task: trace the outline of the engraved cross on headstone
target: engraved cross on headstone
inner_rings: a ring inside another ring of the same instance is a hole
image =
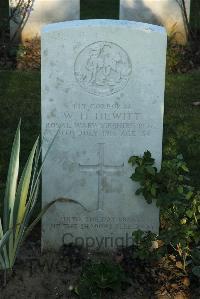
[[[99,160],[98,164],[92,165],[85,165],[79,164],[80,170],[86,172],[96,172],[98,175],[98,203],[97,210],[103,210],[104,200],[104,192],[103,183],[105,176],[106,173],[111,172],[116,172],[123,169],[124,165],[124,163],[120,165],[105,165],[104,162],[104,143],[99,143],[99,150],[98,152],[99,156]]]

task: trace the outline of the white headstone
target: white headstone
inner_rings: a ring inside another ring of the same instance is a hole
[[[185,43],[187,39],[187,34],[184,19],[183,12],[181,8],[182,0],[120,0],[120,19],[139,21],[137,22],[143,22],[165,26],[166,29],[169,35],[174,36],[175,40],[181,43]],[[186,10],[188,18],[189,20],[190,12],[190,4],[191,0],[185,0]]]
[[[52,23],[61,22],[68,20],[76,20],[80,19],[80,0],[31,0],[26,13],[26,16],[22,24],[22,30],[19,37],[23,42],[32,39],[36,37],[40,37],[41,33],[41,28],[45,25]],[[23,8],[17,10],[15,20],[11,19],[10,24],[10,31],[11,39],[13,35],[14,35],[20,21],[22,17]],[[15,9],[17,5],[20,1],[18,0],[9,0],[10,4],[10,14],[11,10]],[[25,0],[24,3],[27,4],[29,0]]]
[[[131,181],[130,176],[133,170],[127,161],[131,155],[141,155],[148,149],[156,159],[157,167],[161,162],[164,100],[166,42],[167,38],[164,28],[158,26],[126,21],[102,20],[68,22],[46,26],[42,33],[42,134],[45,138],[43,145],[43,155],[47,150],[50,142],[60,127],[60,130],[50,151],[43,170],[43,182],[42,189],[43,205],[57,198],[71,198],[81,203],[88,211],[75,204],[58,203],[48,211],[42,222],[42,231],[43,249],[57,249],[64,243],[74,243],[101,250],[129,244],[133,241],[131,237],[133,231],[139,229],[149,231],[158,232],[159,226],[159,210],[153,205],[148,205],[142,197],[134,195],[138,185]]]

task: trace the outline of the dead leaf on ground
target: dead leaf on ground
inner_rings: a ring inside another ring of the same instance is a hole
[[[194,106],[200,106],[200,101],[196,101],[191,104]]]
[[[179,261],[177,262],[176,263],[176,267],[182,270],[183,270],[183,264]]]
[[[181,291],[175,295],[174,298],[175,299],[189,299],[188,295]]]
[[[182,278],[182,282],[184,286],[189,287],[190,285],[190,281],[188,277],[186,276]]]
[[[174,283],[170,285],[171,287],[171,288],[175,289],[179,289],[179,285],[175,283]]]

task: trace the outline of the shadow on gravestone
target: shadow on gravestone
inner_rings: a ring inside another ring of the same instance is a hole
[[[45,25],[53,23],[62,22],[69,20],[75,20],[80,19],[80,0],[53,0],[55,1],[47,0],[10,0],[10,7],[16,10],[16,17],[14,21],[10,23],[11,31],[11,36],[13,37],[15,33],[17,25],[18,24],[20,25],[19,36],[17,33],[16,39],[21,40],[23,44],[27,40],[31,40],[38,37],[40,38],[41,28]],[[16,5],[21,2],[22,4],[19,9],[15,9]],[[13,9],[10,10],[13,11]]]
[[[120,19],[126,19],[131,20],[158,25],[164,26],[168,33],[168,35],[181,44],[185,44],[187,40],[187,28],[185,20],[184,13],[182,7],[182,2],[179,0],[174,0],[169,1],[165,0],[161,1],[145,0],[121,0],[120,13]],[[190,0],[185,0],[186,9],[188,17],[190,13]]]
[[[124,13],[125,19],[132,20],[139,22],[148,23],[157,25],[161,25],[161,19],[153,13],[153,11],[148,7],[146,5],[143,0],[137,1],[134,2],[134,6],[133,7],[133,2],[130,0],[129,2],[125,2],[124,4],[120,6],[120,10],[121,8],[121,6],[125,6],[127,12],[128,11],[130,12],[126,13],[128,12]],[[146,20],[151,16],[151,21]],[[121,15],[121,12],[120,13]]]

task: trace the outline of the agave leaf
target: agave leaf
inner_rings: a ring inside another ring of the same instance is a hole
[[[25,227],[27,227],[32,214],[33,210],[35,206],[38,194],[40,182],[40,176],[45,162],[48,154],[59,132],[59,128],[57,132],[51,142],[45,154],[41,165],[40,168],[38,167],[39,163],[40,156],[42,151],[42,147],[39,148],[41,149],[37,149],[35,160],[34,171],[33,177],[32,179],[31,190],[28,203],[27,202],[27,206],[26,213],[24,223]]]
[[[20,230],[22,229],[24,216],[25,216],[27,200],[29,192],[33,163],[34,158],[36,149],[38,145],[38,139],[37,139],[30,154],[23,171],[22,174],[17,190],[15,201],[13,217],[13,226],[14,244],[10,242],[9,245],[9,252],[10,264],[13,265],[13,260],[15,256],[15,252],[17,247],[17,244],[19,241],[18,235]]]
[[[26,209],[27,200],[30,187],[31,176],[33,167],[33,161],[35,154],[36,149],[38,145],[38,139],[37,139],[34,145],[30,155],[25,166],[23,171],[22,174],[17,191],[15,203],[13,219],[13,225],[15,228],[16,224],[20,223],[22,224]]]
[[[15,250],[14,248],[15,255],[13,258],[13,265],[15,260],[20,246],[22,242],[23,236],[23,235],[28,224],[32,216],[33,210],[35,206],[36,201],[37,201],[40,184],[40,180],[38,178],[38,167],[41,151],[41,147],[39,150],[37,146],[35,157],[34,170],[34,171],[31,182],[31,190],[29,194],[29,199],[26,205],[25,215],[24,216],[23,223],[20,227],[20,229],[18,235],[18,239],[16,243],[15,244]]]
[[[29,227],[27,227],[24,237],[24,239],[28,236],[35,226],[41,219],[43,216],[51,206],[58,202],[65,203],[74,203],[79,205],[85,210],[87,210],[82,204],[75,200],[66,198],[59,198],[57,199],[52,201],[43,207],[43,208],[35,220],[31,223]]]
[[[11,233],[12,233],[12,231],[10,228],[3,236],[0,240],[0,254],[2,252],[5,245],[8,241]]]
[[[16,181],[15,188],[12,188],[13,199],[12,204],[10,209],[9,201],[7,205],[4,205],[4,213],[6,216],[3,229],[6,231],[4,227],[13,228],[9,235],[9,246],[6,246],[2,255],[3,260],[6,262],[5,267],[8,268],[12,268],[14,264],[18,251],[22,242],[25,238],[27,232],[31,231],[49,207],[57,201],[60,201],[60,199],[53,202],[47,205],[38,216],[34,222],[30,226],[28,231],[27,227],[31,217],[33,209],[37,200],[40,181],[40,175],[45,161],[49,151],[53,143],[59,132],[58,130],[51,143],[47,151],[44,156],[41,167],[38,169],[41,151],[38,147],[38,138],[32,150],[23,172],[17,189],[17,176],[16,177]],[[20,124],[19,124],[13,145],[14,150],[12,152],[11,157],[11,161],[18,163],[18,169],[17,174],[19,170],[19,152],[17,156],[16,152],[15,154],[17,145],[18,145],[18,153],[20,150]],[[4,202],[6,204],[9,193],[7,191]],[[9,248],[9,260],[7,251]],[[70,200],[66,200],[69,201],[74,202],[76,201]],[[16,187],[18,192],[16,194]],[[9,178],[13,176],[8,176]]]
[[[39,163],[40,156],[42,151],[42,147],[39,149],[37,154],[35,167],[34,171],[34,175],[33,179],[34,179],[31,186],[30,199],[33,199],[31,198],[35,197],[35,189],[37,189],[37,185],[40,179],[40,176],[45,162],[49,152],[55,140],[59,133],[60,129],[58,129],[51,142],[45,154],[41,164],[40,168],[38,167]],[[35,206],[31,204],[33,207]],[[29,201],[32,202],[31,200]]]
[[[15,237],[15,242],[14,247],[12,251],[12,257],[11,264],[13,265],[15,261],[19,248],[22,242],[25,238],[24,233],[25,235],[26,228],[28,224],[32,214],[33,209],[35,205],[38,195],[39,186],[40,182],[40,175],[45,161],[49,151],[54,142],[56,137],[57,137],[59,131],[59,129],[57,133],[54,137],[46,153],[41,166],[38,171],[39,159],[40,161],[41,148],[39,149],[36,145],[35,152],[35,160],[33,174],[32,176],[30,190],[29,194],[29,198],[24,211],[24,215],[23,219],[17,219],[16,223],[14,224],[20,223],[21,224],[18,229],[17,233]],[[33,162],[32,160],[32,164],[33,166]],[[38,142],[38,138],[37,141],[35,142]]]
[[[18,228],[20,228],[18,233],[17,240],[15,243],[15,246],[13,250],[12,263],[14,265],[15,260],[19,250],[20,246],[22,242],[25,238],[26,237],[23,237],[24,234],[27,226],[29,222],[32,215],[33,210],[34,206],[34,202],[31,207],[31,200],[29,200],[26,206],[25,217],[24,215],[23,224]],[[35,191],[35,195],[33,199],[36,202],[38,196],[38,192],[40,184],[39,180],[37,183],[38,187]]]
[[[8,255],[6,246],[8,243],[10,239],[10,236],[12,232],[12,229],[9,229],[3,236],[0,240],[0,253],[3,257],[4,265],[5,269],[11,268],[10,267],[10,260]]]
[[[48,153],[58,133],[57,131],[57,133],[54,137],[46,153],[43,161],[41,166],[39,170],[38,169],[39,162],[42,148],[38,148],[38,145],[36,148],[33,174],[32,176],[30,189],[28,203],[27,201],[26,208],[24,214],[23,222],[20,226],[18,230],[17,238],[15,242],[12,254],[12,259],[11,264],[14,265],[15,260],[21,244],[22,242],[25,238],[24,234],[27,226],[30,220],[38,195],[38,193],[40,182],[40,175],[45,161]]]
[[[3,235],[3,231],[1,217],[0,219],[0,239],[2,239]]]
[[[9,268],[9,261],[7,251],[6,245],[5,247],[4,245],[2,254],[0,254],[0,264],[1,264],[3,269]],[[4,234],[3,233],[2,222],[0,218],[0,240],[2,239]]]
[[[14,245],[16,245],[14,252],[15,254],[13,257],[12,261],[12,265],[14,265],[14,263],[20,247],[26,238],[31,232],[47,211],[49,208],[57,202],[68,203],[74,203],[80,205],[83,209],[88,210],[80,203],[72,199],[64,198],[59,198],[47,204],[41,211],[36,218],[29,226],[28,228],[25,224],[25,223],[20,227],[20,231],[18,235],[18,242]],[[28,216],[30,216],[29,213]],[[28,223],[28,222],[29,221],[25,222]],[[37,196],[36,197],[37,199]]]
[[[5,270],[7,268],[6,265],[5,261],[2,255],[0,253],[0,270]]]
[[[21,121],[20,121],[16,132],[12,148],[9,166],[7,179],[6,186],[4,201],[4,231],[8,231],[12,226],[13,228],[13,214],[15,199],[17,184],[19,169],[19,164],[20,142],[20,131]],[[5,258],[7,261],[8,257],[10,262],[9,254],[6,249],[12,248],[13,246],[13,231],[12,231],[9,236],[9,242],[6,244],[9,244],[4,251]]]
[[[37,181],[34,186],[34,192],[31,197],[27,205],[27,208],[24,220],[24,226],[27,227],[31,217],[32,217],[32,215],[38,196],[40,184],[40,181]]]
[[[13,208],[14,204],[17,185],[18,174],[19,168],[19,162],[20,142],[20,129],[21,121],[20,121],[16,132],[12,148],[9,166],[7,179],[6,186],[4,201],[4,208],[3,223],[4,231],[7,231],[9,228],[9,226],[13,226],[12,222],[11,224],[12,218]]]
[[[39,163],[42,149],[41,145],[39,148],[39,143],[38,141],[38,146],[37,146],[35,155],[34,164],[33,174],[31,182],[30,193],[30,197],[31,195],[32,194],[36,179],[37,176]],[[38,136],[38,140],[39,142],[39,138]]]

